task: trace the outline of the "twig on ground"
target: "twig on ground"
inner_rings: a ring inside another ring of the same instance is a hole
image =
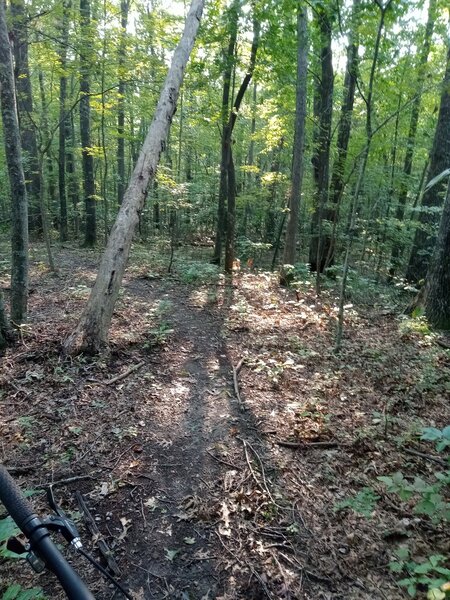
[[[241,470],[243,469],[240,466],[236,465],[235,465],[217,457],[213,453],[208,450],[205,452],[215,460],[220,463],[230,467],[234,469]]]
[[[86,480],[91,479],[89,480],[95,479],[93,475],[89,474],[90,475],[84,475],[74,476],[62,479],[56,481],[48,482],[48,483],[36,486],[36,489],[45,489],[50,486],[54,487],[68,484],[79,481]]]
[[[239,362],[236,367],[232,366],[233,370],[233,380],[235,393],[238,401],[239,405],[241,411],[245,411],[247,409],[242,401],[240,394],[238,379],[238,376],[244,362],[244,358],[242,358]]]
[[[110,549],[98,528],[94,518],[90,512],[82,495],[79,491],[76,491],[76,496],[78,504],[84,516],[88,530],[91,533],[100,552],[106,561],[109,569],[114,575],[119,576],[120,574],[120,569]]]
[[[433,462],[442,466],[446,467],[448,465],[447,464],[444,460],[434,456],[424,453],[411,449],[402,447],[401,450],[402,451],[408,454],[422,458],[431,462]]]
[[[250,448],[256,457],[259,463],[261,471],[261,475],[262,477],[265,490],[269,496],[273,504],[281,508],[283,508],[278,505],[274,499],[269,489],[266,478],[264,466],[262,460],[257,452],[250,442],[246,441],[244,441],[244,447],[246,443]]]
[[[141,368],[141,367],[145,365],[145,361],[143,361],[139,363],[135,365],[134,365],[124,372],[112,378],[103,382],[104,385],[111,385],[115,383],[124,379],[134,372]]]
[[[338,447],[347,446],[350,444],[345,444],[334,441],[324,442],[312,442],[308,443],[304,442],[293,442],[282,440],[276,440],[275,443],[280,446],[297,449],[304,448],[304,449],[311,448],[333,448]]]

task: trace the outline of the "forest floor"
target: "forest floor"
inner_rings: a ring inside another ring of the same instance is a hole
[[[111,331],[111,355],[94,360],[84,356],[63,358],[60,343],[77,321],[97,272],[98,254],[68,247],[57,252],[58,277],[47,271],[38,247],[33,254],[29,322],[22,330],[20,343],[0,358],[0,401],[1,459],[25,489],[36,490],[52,482],[58,502],[76,519],[87,549],[98,558],[98,536],[89,536],[74,495],[80,490],[121,571],[119,578],[133,598],[194,600],[269,599],[385,600],[409,597],[397,581],[408,576],[407,561],[425,564],[430,555],[449,556],[449,539],[442,524],[417,510],[417,496],[404,500],[377,478],[400,472],[411,482],[419,476],[426,486],[436,481],[436,472],[445,470],[444,453],[437,454],[433,444],[419,439],[422,426],[446,427],[449,423],[450,355],[420,321],[406,321],[383,294],[347,308],[344,344],[340,355],[333,352],[336,317],[336,296],[328,289],[318,300],[307,280],[296,292],[279,287],[275,274],[242,271],[229,281],[197,263],[178,265],[170,276],[141,249],[137,250],[127,272]],[[15,580],[25,587],[42,585],[48,598],[63,598],[48,575],[35,576],[23,563],[2,560],[0,551],[0,589]],[[89,565],[76,558],[75,563],[98,599],[121,598]],[[409,558],[400,559],[396,574],[388,567],[399,547],[409,548]],[[45,513],[45,497],[37,493],[32,500]],[[425,587],[418,584],[417,597],[425,597]],[[7,273],[0,281],[7,288]]]

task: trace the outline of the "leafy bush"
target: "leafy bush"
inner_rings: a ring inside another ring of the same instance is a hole
[[[352,509],[357,513],[369,518],[372,516],[376,503],[380,497],[375,494],[372,488],[365,487],[357,494],[353,498],[348,498],[336,504],[334,508],[335,512],[348,508]]]
[[[201,285],[211,283],[216,283],[219,276],[219,270],[217,266],[208,263],[193,261],[195,262],[186,263],[178,265],[178,271],[182,280],[184,283]]]
[[[406,573],[407,577],[402,579],[397,582],[401,587],[405,587],[410,597],[414,598],[416,596],[418,589],[425,587],[429,590],[428,597],[431,600],[444,600],[446,597],[445,589],[450,579],[450,570],[444,566],[447,557],[440,555],[432,555],[422,562],[416,562],[410,559],[410,550],[405,546],[400,546],[395,552],[395,559],[389,563],[390,570],[395,574]]]

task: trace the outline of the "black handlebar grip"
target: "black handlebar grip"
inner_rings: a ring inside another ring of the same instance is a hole
[[[0,499],[13,519],[21,530],[23,531],[23,527],[26,522],[35,515],[34,510],[31,505],[24,496],[21,490],[12,478],[4,466],[0,464]],[[24,534],[28,534],[25,530]]]

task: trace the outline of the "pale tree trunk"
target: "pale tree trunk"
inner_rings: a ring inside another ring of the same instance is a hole
[[[174,53],[171,65],[160,96],[153,120],[142,148],[123,199],[117,218],[110,235],[107,246],[103,255],[96,280],[86,307],[77,327],[64,343],[65,351],[72,352],[81,349],[87,352],[97,352],[107,347],[109,330],[113,312],[118,296],[130,251],[134,231],[139,220],[139,214],[144,205],[149,184],[154,180],[161,152],[164,150],[170,125],[174,114],[185,68],[191,52],[199,26],[205,0],[193,0],[185,24],[183,35]]]
[[[3,2],[0,2],[0,92],[3,127],[3,133],[11,192],[12,238],[11,293],[11,319],[17,326],[26,321],[27,311],[28,281],[28,221],[27,198],[22,161],[21,145],[14,87],[14,78],[11,52]]]
[[[61,74],[59,82],[59,135],[58,158],[58,180],[59,198],[60,214],[59,221],[60,241],[65,242],[68,238],[68,217],[67,202],[66,179],[66,150],[67,132],[69,128],[69,116],[66,111],[67,91],[67,76],[65,72],[67,64],[67,49],[69,30],[69,11],[71,4],[71,0],[64,0],[63,5],[63,12],[60,29],[61,42],[59,50],[59,58],[61,70]]]
[[[307,12],[306,4],[298,8],[297,23],[297,72],[296,95],[296,111],[292,167],[291,186],[289,202],[289,214],[286,232],[283,260],[283,265],[294,265],[296,261],[296,250],[298,234],[301,193],[304,171],[303,165],[307,103],[307,85],[308,51]],[[280,283],[286,282],[285,268],[281,270]]]
[[[450,181],[448,187],[434,254],[429,268],[426,281],[425,304],[425,310],[427,318],[433,327],[447,331],[450,330]]]

